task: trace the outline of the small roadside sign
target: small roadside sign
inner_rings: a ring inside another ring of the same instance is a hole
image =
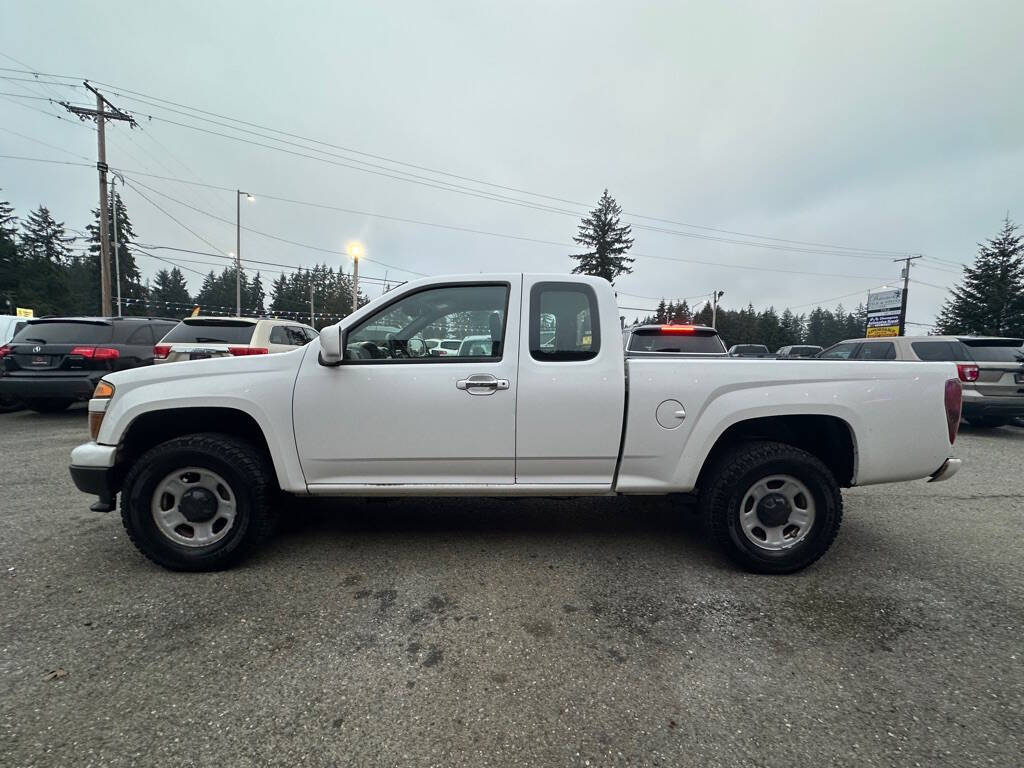
[[[16,316],[19,317],[34,318],[34,309],[29,308],[16,307]]]

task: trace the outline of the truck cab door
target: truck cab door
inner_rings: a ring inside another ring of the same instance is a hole
[[[396,291],[393,298],[345,329],[346,359],[336,367],[320,364],[315,344],[304,357],[294,389],[293,410],[296,444],[306,482],[312,492],[347,486],[458,485],[514,485],[520,275],[476,281],[461,281]],[[474,343],[465,345],[468,354],[431,355],[425,338],[474,338]]]
[[[613,293],[606,282],[593,277],[561,281],[545,277],[523,276],[523,321],[520,328],[516,430],[516,484],[578,485],[611,487],[619,454],[625,399],[625,374],[621,335]]]

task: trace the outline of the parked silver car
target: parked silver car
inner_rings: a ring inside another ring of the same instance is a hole
[[[964,336],[905,336],[901,337],[852,339],[840,342],[826,349],[817,356],[821,359],[939,361],[956,363],[963,390],[963,418],[973,426],[988,428],[1002,426],[1024,416],[1024,339],[1016,338]]]

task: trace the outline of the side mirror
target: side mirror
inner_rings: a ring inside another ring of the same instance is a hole
[[[425,341],[421,338],[417,337],[413,337],[407,341],[407,350],[410,356],[415,357],[424,357],[428,356],[428,353]]]
[[[342,331],[339,325],[335,324],[326,327],[321,331],[319,336],[321,348],[319,359],[321,364],[331,366],[339,365],[342,361],[343,357]]]

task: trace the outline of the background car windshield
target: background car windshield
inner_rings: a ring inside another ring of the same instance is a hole
[[[964,339],[963,342],[974,360],[980,362],[1024,362],[1024,352],[1015,339],[1013,343],[980,341]]]
[[[693,333],[666,333],[659,330],[644,331],[638,330],[631,335],[628,351],[651,352],[700,353],[706,354],[713,353],[721,353],[725,351],[724,345],[718,335]]]
[[[16,334],[11,343],[26,342],[33,342],[53,344],[72,343],[107,343],[111,340],[113,333],[112,325],[108,323],[96,323],[65,321],[44,321],[30,323]]]
[[[249,344],[253,335],[256,324],[236,321],[197,321],[187,320],[182,322],[168,333],[162,340],[163,343],[210,343]]]

